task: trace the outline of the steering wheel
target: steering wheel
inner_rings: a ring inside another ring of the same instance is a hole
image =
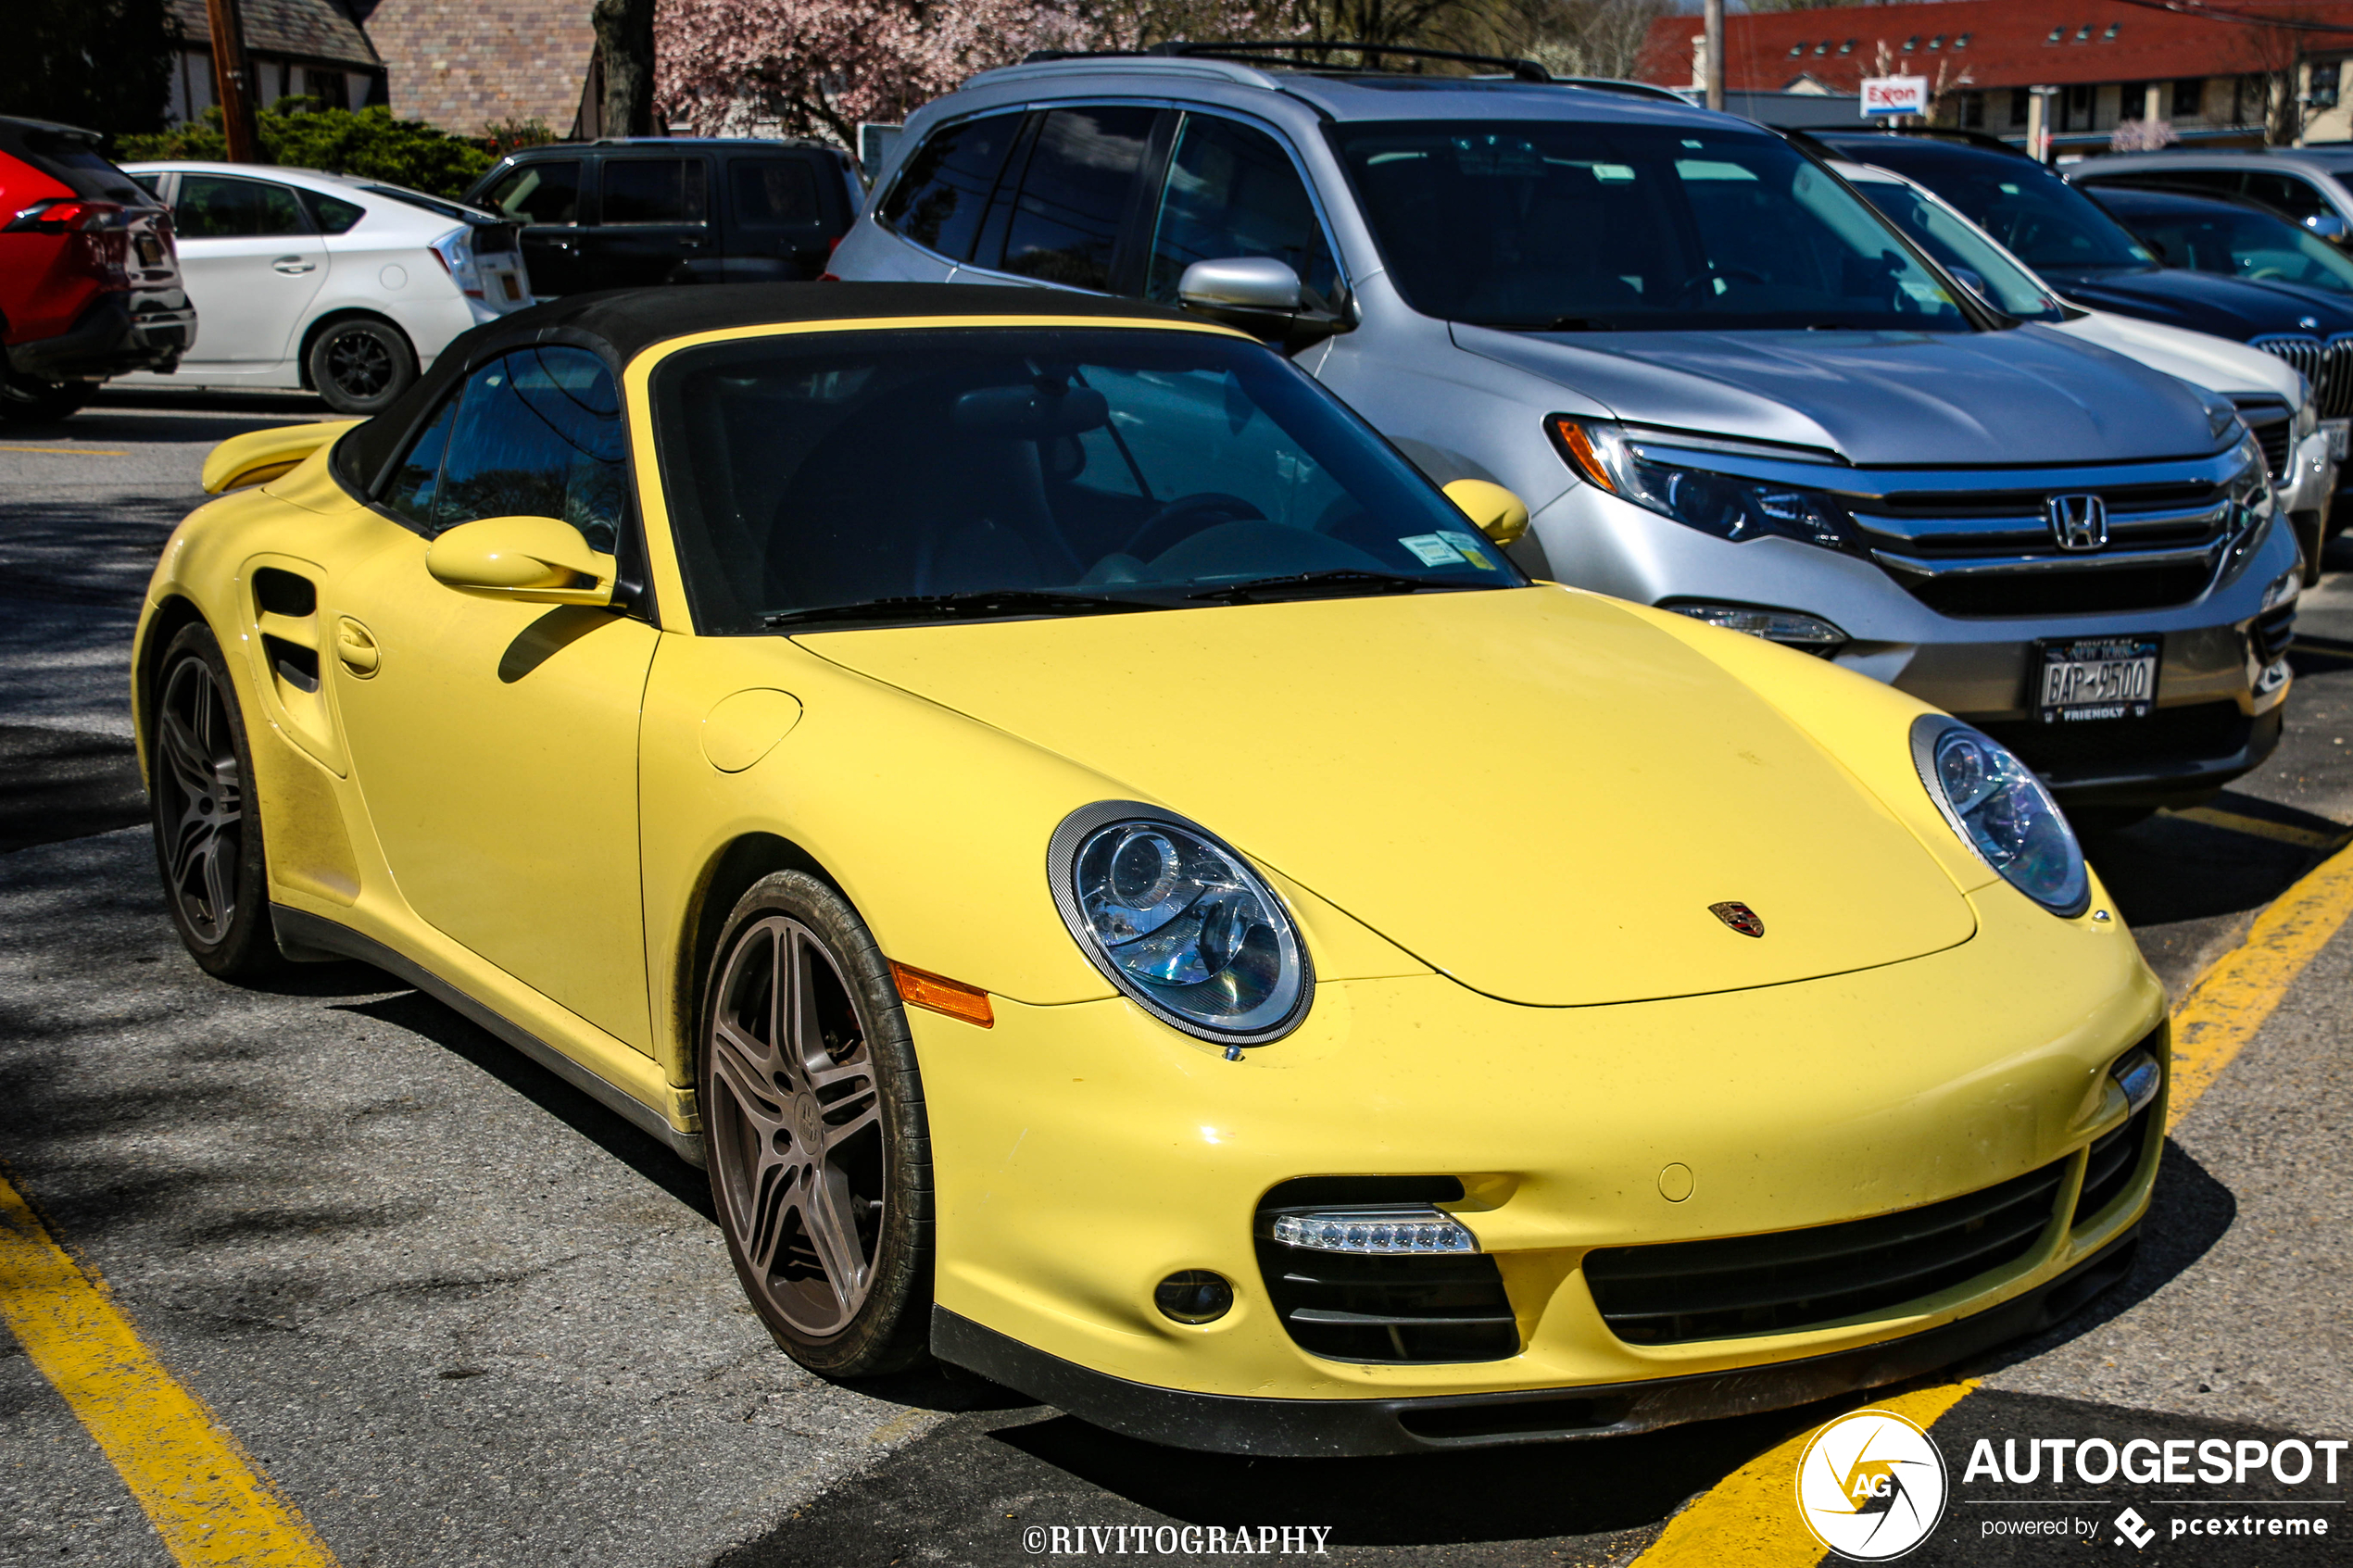
[[[1264,520],[1264,514],[1252,503],[1230,494],[1206,491],[1177,497],[1157,510],[1138,528],[1122,547],[1122,552],[1148,562],[1182,540],[1223,521]]]

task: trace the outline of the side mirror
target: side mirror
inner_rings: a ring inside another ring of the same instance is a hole
[[[1530,520],[1528,507],[1508,488],[1485,481],[1464,478],[1443,485],[1443,493],[1495,546],[1507,546],[1525,534]]]
[[[426,571],[439,583],[473,594],[525,603],[602,606],[611,604],[617,570],[615,557],[593,551],[578,529],[553,518],[510,516],[484,519],[453,527],[436,537],[426,551]]]
[[[1273,257],[1214,258],[1189,264],[1178,282],[1178,300],[1183,307],[1294,352],[1346,329],[1347,323],[1338,313],[1308,307],[1302,282],[1290,267]]]
[[[1991,301],[1983,278],[1971,269],[1956,265],[1948,267],[1948,271],[1956,280],[1982,299]]]
[[[2303,219],[2303,225],[2315,235],[2330,242],[2343,245],[2353,235],[2353,225],[2349,225],[2346,220],[2334,214],[2316,214]]]

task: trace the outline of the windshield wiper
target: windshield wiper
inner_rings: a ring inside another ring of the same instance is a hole
[[[1044,590],[1000,589],[888,597],[857,603],[815,607],[764,614],[761,619],[769,629],[858,621],[940,621],[983,619],[1004,615],[1116,613],[1170,608],[1163,603],[1143,599]]]
[[[1604,319],[1580,316],[1560,316],[1539,321],[1499,321],[1472,323],[1500,331],[1528,332],[1609,332],[1617,329],[1611,321]]]
[[[1407,593],[1428,590],[1451,590],[1479,585],[1355,569],[1332,569],[1250,580],[1189,593],[1187,598],[1197,601],[1254,602],[1265,599],[1317,596],[1321,590],[1333,590],[1333,597],[1354,594]]]

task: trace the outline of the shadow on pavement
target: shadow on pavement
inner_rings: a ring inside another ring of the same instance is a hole
[[[142,823],[147,819],[147,804],[132,742],[114,736],[38,726],[0,725],[0,855],[34,845],[71,839]]]

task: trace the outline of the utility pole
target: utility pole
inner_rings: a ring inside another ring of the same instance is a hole
[[[249,63],[244,44],[237,0],[206,0],[216,96],[221,108],[229,161],[243,163],[258,162]]]
[[[1721,112],[1725,107],[1724,74],[1724,0],[1705,0],[1703,14],[1703,34],[1705,57],[1704,101],[1705,108]]]

